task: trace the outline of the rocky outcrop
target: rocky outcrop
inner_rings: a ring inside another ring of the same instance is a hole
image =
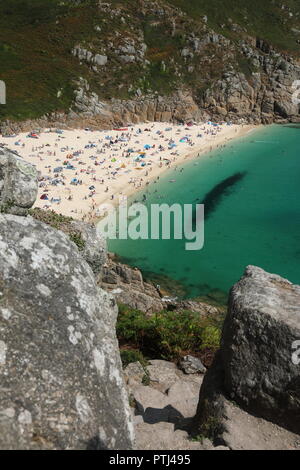
[[[76,246],[67,235],[29,216],[21,217],[10,214],[0,214],[0,442],[0,449],[129,449],[133,447],[134,435],[127,394],[122,377],[122,370],[115,330],[117,311],[115,300],[97,286],[93,272]],[[13,202],[9,209],[28,207],[33,203],[36,180],[35,169],[10,152],[2,151],[1,156],[2,195],[11,195]],[[84,254],[87,260],[97,271],[102,262],[103,253],[97,254],[98,239],[92,244],[93,234],[84,227],[75,226],[80,231],[86,242]]]
[[[255,411],[268,418],[289,424],[300,432],[300,369],[292,360],[292,346],[300,337],[300,286],[294,285],[279,276],[266,273],[262,269],[249,266],[246,271],[244,277],[233,288],[230,295],[229,312],[224,325],[222,344],[222,354],[224,365],[224,385],[231,398],[235,399],[251,410]]]
[[[212,117],[229,119],[244,118],[247,122],[264,123],[286,120],[296,121],[300,120],[300,100],[295,97],[295,84],[300,78],[300,66],[290,58],[281,55],[262,41],[258,41],[256,49],[245,41],[241,41],[240,46],[243,55],[247,61],[249,69],[247,74],[232,69],[224,72],[222,78],[214,82],[205,92],[199,103],[200,107],[205,109]]]
[[[184,371],[185,374],[195,374],[199,373],[204,374],[206,373],[206,369],[204,365],[202,364],[201,360],[197,358],[190,355],[187,355],[182,358],[179,364],[179,368]]]
[[[107,56],[99,53],[94,54],[86,49],[81,47],[80,45],[76,45],[72,51],[72,54],[80,60],[92,64],[94,64],[94,66],[98,66],[97,65],[102,67],[106,65],[108,60]]]
[[[75,99],[71,109],[68,113],[55,113],[36,120],[29,120],[22,122],[18,122],[4,121],[0,122],[0,130],[3,135],[8,135],[12,133],[26,132],[33,129],[54,128],[83,128],[88,127],[92,129],[110,129],[116,126],[128,125],[146,121],[177,122],[184,122],[192,120],[203,121],[211,116],[204,110],[200,109],[191,94],[185,91],[181,91],[173,95],[164,97],[154,94],[143,96],[128,100],[114,99],[110,101],[106,101],[102,99],[94,92],[90,88],[89,84],[84,80],[80,80],[74,93]]]
[[[113,295],[117,302],[123,304],[150,314],[163,310],[166,305],[163,301],[156,288],[151,284],[144,281],[141,271],[136,268],[132,268],[109,258],[106,264],[103,265],[102,275],[100,276],[99,283],[101,287],[109,292]]]
[[[300,371],[292,356],[294,342],[300,339],[299,317],[300,307],[300,288],[279,276],[266,273],[262,269],[251,266],[246,269],[244,276],[233,288],[230,295],[229,312],[225,321],[222,337],[221,348],[206,376],[201,391],[197,414],[195,421],[196,428],[228,443],[228,428],[228,414],[234,415],[228,401],[233,400],[252,416],[259,416],[263,421],[267,420],[300,434]],[[236,413],[244,420],[243,410]]]
[[[187,310],[199,314],[199,316],[216,315],[220,314],[222,309],[210,305],[204,302],[195,300],[180,300],[181,291],[180,290],[180,285],[176,286],[174,281],[167,278],[156,278],[156,282],[152,280],[145,281],[142,272],[137,268],[133,268],[117,261],[112,253],[110,253],[106,262],[102,266],[101,274],[98,278],[99,285],[104,289],[113,295],[117,302],[138,310],[150,315],[165,310],[173,311],[175,310],[179,312]],[[165,283],[167,280],[167,284],[164,288],[157,284],[157,282]],[[172,292],[168,290],[172,286]]]
[[[19,215],[27,215],[28,209],[32,207],[36,199],[38,190],[37,173],[35,167],[25,161],[15,153],[4,148],[5,147],[0,147],[0,212],[4,212]]]
[[[103,268],[107,261],[107,246],[105,238],[101,235],[94,225],[90,224],[80,221],[75,220],[70,223],[69,230],[73,230],[80,235],[83,243],[83,246],[81,251],[81,255],[85,260],[91,267],[93,271],[96,276],[102,272]]]
[[[112,98],[110,102],[105,102],[98,97],[97,94],[91,91],[88,83],[82,79],[78,83],[78,88],[75,93],[75,100],[74,105],[70,114],[66,119],[67,123],[71,120],[75,121],[82,117],[94,119],[94,126],[97,123],[107,127],[115,125],[126,125],[149,121],[163,121],[161,122],[173,121],[182,122],[192,120],[200,121],[210,116],[201,110],[190,93],[181,91],[165,97],[154,94],[150,94],[143,96],[142,91],[136,98],[129,100],[116,99]]]
[[[72,4],[81,5],[77,12],[76,21],[73,17],[73,9],[61,4],[57,5],[57,23],[53,23],[52,36],[42,34],[42,41],[51,52],[48,58],[44,49],[45,61],[60,88],[52,87],[48,104],[36,107],[49,113],[38,121],[27,122],[27,128],[58,126],[105,128],[150,120],[160,121],[195,119],[231,120],[263,123],[300,120],[298,95],[293,101],[293,83],[300,79],[300,71],[297,49],[299,42],[299,12],[294,8],[288,9],[285,4],[278,9],[274,2],[269,2],[258,25],[254,11],[245,3],[242,16],[232,19],[226,15],[221,24],[214,17],[202,16],[190,9],[176,7],[177,2],[138,0],[135,7],[129,3],[94,2],[86,4],[78,0]],[[31,93],[35,96],[33,85],[27,79],[34,63],[40,61],[40,51],[29,50],[29,59],[23,68],[20,79],[27,83]],[[33,115],[36,108],[31,101],[23,100],[27,115]],[[273,45],[261,35],[263,23],[268,25],[268,38],[274,37]],[[17,118],[16,110],[8,104],[3,114],[7,118],[12,115]],[[1,122],[2,131],[20,127],[17,123]],[[70,37],[64,39],[60,30],[63,24],[70,29]],[[9,83],[13,71],[8,68],[1,79]],[[41,96],[46,96],[50,82],[41,83]],[[57,77],[53,62],[61,64],[61,77]],[[89,92],[77,83],[82,80],[89,81]],[[26,59],[25,55],[15,62],[22,66]],[[224,11],[229,13],[230,7],[224,5]],[[23,99],[26,95],[16,96],[12,98]],[[73,91],[76,98],[70,103]],[[62,47],[52,49],[55,43]],[[57,114],[50,114],[53,109],[57,110]],[[252,28],[247,29],[248,21]],[[59,13],[61,8],[66,11]]]

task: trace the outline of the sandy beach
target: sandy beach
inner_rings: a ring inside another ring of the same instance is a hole
[[[48,129],[38,135],[35,132],[0,138],[0,143],[17,152],[21,157],[35,165],[39,173],[39,192],[35,207],[50,210],[76,219],[91,220],[99,215],[97,210],[100,204],[117,203],[122,196],[128,196],[157,180],[163,172],[182,164],[187,160],[227,144],[230,140],[247,134],[255,127],[250,125],[218,124],[210,122],[190,125],[173,125],[169,123],[150,123],[140,124],[121,129],[92,131],[88,129],[82,130],[70,130]]]

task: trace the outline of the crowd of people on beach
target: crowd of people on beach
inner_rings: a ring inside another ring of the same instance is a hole
[[[182,155],[187,155],[195,149],[201,148],[201,142],[211,139],[221,133],[225,126],[231,125],[231,123],[218,124],[211,122],[199,124],[189,122],[181,125],[158,123],[131,126],[110,131],[100,130],[72,130],[50,129],[40,132],[34,131],[16,136],[2,136],[4,140],[0,145],[15,147],[19,155],[36,166],[39,173],[39,192],[37,206],[46,210],[50,209],[80,219],[86,220],[96,217],[98,204],[104,201],[114,201],[124,194],[135,191],[156,181],[160,172],[174,166]]]

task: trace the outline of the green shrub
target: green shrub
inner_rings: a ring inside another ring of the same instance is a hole
[[[146,367],[148,364],[148,362],[140,351],[137,350],[121,349],[120,352],[121,359],[123,368],[124,368],[131,363],[138,362],[141,364],[144,370],[144,374],[142,378],[142,383],[145,387],[146,386],[150,385],[150,375]]]
[[[207,349],[212,349],[216,350],[219,348],[220,344],[221,334],[221,330],[218,326],[209,325],[204,328],[204,329],[202,333],[202,341],[201,348],[202,350]]]
[[[47,210],[47,211],[39,208],[29,209],[29,214],[36,219],[49,225],[56,229],[63,230],[74,220],[72,217],[67,217],[60,214],[55,213],[53,210]]]
[[[85,246],[85,241],[83,240],[81,235],[80,232],[76,231],[72,231],[74,232],[70,232],[69,235],[70,240],[74,242],[77,246],[79,250],[79,251],[83,251]]]
[[[219,315],[213,315],[205,317],[193,312],[187,311],[180,312],[176,311],[162,311],[150,317],[146,315],[142,312],[120,304],[117,326],[117,334],[121,344],[126,343],[139,350],[144,356],[152,358],[170,360],[177,360],[184,355],[191,354],[201,356],[204,351],[209,350],[214,353],[219,348],[221,332],[221,327],[223,318]]]
[[[143,355],[140,351],[134,350],[121,349],[120,352],[121,359],[123,367],[124,369],[128,364],[136,362],[140,362],[143,367],[147,366],[147,362]]]

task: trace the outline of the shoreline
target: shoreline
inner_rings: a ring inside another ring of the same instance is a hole
[[[263,125],[244,125],[241,129],[237,130],[237,134],[230,137],[224,137],[226,138],[216,142],[207,143],[206,148],[202,147],[187,154],[182,156],[172,164],[168,168],[164,167],[158,169],[157,174],[153,174],[149,181],[149,185],[153,184],[158,175],[160,177],[165,175],[168,171],[179,165],[183,165],[189,161],[204,155],[212,152],[217,149],[221,147],[226,147],[228,143],[235,140],[246,136],[252,132],[264,127]],[[141,192],[146,186],[146,181],[141,187],[136,189],[130,188],[129,190],[123,189],[124,193],[122,195],[128,198],[132,196]],[[113,201],[105,199],[101,204],[105,204],[109,203],[115,206],[118,204],[118,201]]]
[[[158,122],[150,123],[146,122],[119,129],[93,131],[89,129],[75,130],[46,130],[40,134],[22,133],[15,136],[2,136],[0,143],[16,152],[27,161],[35,165],[39,173],[39,189],[35,207],[48,210],[80,220],[95,221],[100,217],[99,206],[116,205],[123,196],[129,197],[149,186],[168,170],[226,145],[233,140],[247,135],[262,126],[219,123],[194,123],[179,125]]]

